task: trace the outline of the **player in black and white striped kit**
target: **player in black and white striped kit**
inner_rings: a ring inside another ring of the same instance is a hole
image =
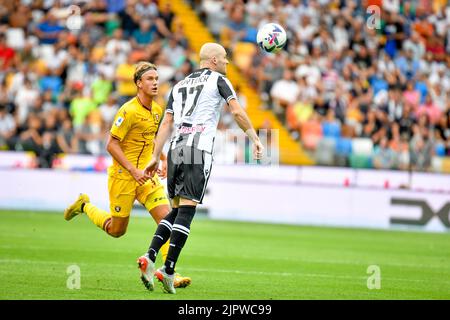
[[[175,264],[184,245],[189,235],[191,222],[195,214],[197,204],[202,203],[203,198],[211,170],[214,141],[221,110],[225,100],[236,122],[248,136],[253,144],[253,154],[255,159],[261,159],[264,149],[248,117],[238,101],[232,85],[225,76],[228,62],[225,49],[221,45],[214,43],[205,43],[200,50],[200,68],[189,75],[174,86],[170,94],[165,116],[155,140],[155,146],[151,162],[145,170],[145,174],[152,177],[158,168],[160,156],[164,145],[175,127],[175,135],[171,141],[168,156],[168,176],[167,180],[169,196],[172,200],[172,211],[159,223],[147,255],[153,271],[157,253],[161,246],[170,238],[170,246],[167,258],[164,266],[155,271],[155,276],[162,282],[165,292],[176,293],[173,285]]]

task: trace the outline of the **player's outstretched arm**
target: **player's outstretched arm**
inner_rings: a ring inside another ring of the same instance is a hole
[[[149,179],[145,176],[143,171],[136,168],[134,166],[126,157],[124,153],[119,144],[119,140],[110,135],[108,138],[106,149],[117,162],[128,171],[139,184],[142,185]]]
[[[247,135],[253,143],[253,151],[254,159],[258,160],[262,158],[264,147],[260,141],[259,137],[257,136],[256,132],[251,123],[245,111],[236,99],[230,99],[228,106],[230,111],[234,118],[234,119],[239,126]]]
[[[159,166],[159,162],[161,157],[162,150],[165,143],[172,133],[173,129],[174,118],[172,113],[167,112],[164,117],[163,122],[162,122],[155,139],[155,144],[153,153],[152,158],[149,164],[146,168],[144,172],[147,177],[153,177]]]

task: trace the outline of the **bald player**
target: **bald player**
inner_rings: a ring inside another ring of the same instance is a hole
[[[157,170],[163,146],[175,127],[175,133],[171,141],[168,156],[168,175],[167,186],[169,195],[173,203],[173,209],[159,224],[149,250],[145,256],[149,258],[149,264],[153,269],[159,249],[170,238],[170,245],[168,255],[163,267],[155,271],[155,276],[162,282],[164,291],[172,294],[176,293],[174,282],[175,277],[174,270],[180,253],[186,242],[190,232],[190,226],[196,211],[196,206],[202,202],[212,167],[212,156],[214,142],[222,106],[226,102],[230,111],[238,125],[247,135],[253,143],[253,154],[255,159],[260,159],[264,149],[248,117],[238,101],[232,85],[225,76],[228,62],[225,49],[221,45],[214,43],[205,43],[200,50],[200,68],[189,75],[174,86],[170,94],[164,118],[156,138],[152,159],[145,170],[145,174],[148,178],[153,177]]]

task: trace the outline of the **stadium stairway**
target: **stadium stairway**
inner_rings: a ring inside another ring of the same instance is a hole
[[[270,123],[271,129],[279,129],[280,153],[280,162],[284,164],[297,165],[312,165],[314,162],[304,151],[300,145],[292,138],[287,130],[271,111],[261,109],[262,102],[258,94],[254,89],[250,87],[245,79],[240,73],[234,64],[231,61],[227,69],[227,75],[234,86],[239,86],[242,92],[247,98],[247,111],[252,123],[255,128],[261,128],[267,120]],[[177,18],[182,25],[183,29],[193,51],[198,52],[203,44],[207,42],[217,42],[208,29],[202,22],[192,8],[182,0],[165,0],[160,2],[161,8],[168,1],[170,1],[172,9]]]

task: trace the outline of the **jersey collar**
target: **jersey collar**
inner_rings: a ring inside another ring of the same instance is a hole
[[[140,100],[137,94],[136,97],[136,98],[138,102],[142,107],[151,112],[152,111],[152,107],[153,101],[152,99],[152,105],[151,103],[150,107],[145,106]]]

